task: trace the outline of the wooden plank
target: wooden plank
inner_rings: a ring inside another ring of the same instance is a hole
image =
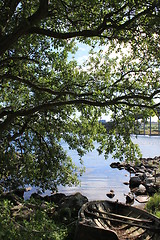
[[[88,214],[89,215],[95,218],[100,219],[111,221],[120,223],[125,224],[132,226],[134,226],[140,228],[145,229],[158,233],[160,232],[160,227],[152,227],[152,224],[151,226],[145,225],[143,225],[139,223],[133,222],[129,222],[129,221],[127,222],[124,220],[113,218],[100,216],[99,214],[99,216],[94,213],[92,213],[88,211],[88,212],[86,211]]]
[[[98,213],[108,215],[109,216],[118,218],[122,219],[129,220],[142,223],[152,223],[152,220],[143,219],[139,219],[131,217],[121,215],[108,212],[98,210],[94,209],[93,210],[93,211]]]

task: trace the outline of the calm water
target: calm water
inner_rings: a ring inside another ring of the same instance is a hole
[[[113,189],[115,193],[113,200],[117,199],[122,202],[125,202],[125,198],[124,194],[127,194],[129,191],[129,187],[123,184],[124,182],[128,182],[130,177],[127,171],[123,170],[114,169],[110,168],[110,163],[114,161],[110,156],[106,161],[102,155],[99,156],[95,150],[89,153],[85,155],[83,159],[86,170],[82,177],[80,179],[82,185],[75,187],[59,187],[59,192],[65,193],[66,195],[73,194],[77,191],[88,197],[89,200],[108,199],[106,193]],[[133,137],[133,141],[139,145],[143,155],[143,157],[151,157],[160,156],[160,137],[138,136],[137,138]],[[76,164],[78,162],[78,157],[75,151],[69,151],[69,153],[72,157]],[[63,142],[63,147],[67,150],[67,145]],[[26,197],[27,199],[34,189],[29,193],[27,193]],[[51,193],[48,191],[46,191],[45,195]]]

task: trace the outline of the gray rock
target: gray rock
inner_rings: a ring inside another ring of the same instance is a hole
[[[148,194],[152,196],[152,195],[156,193],[157,191],[156,187],[152,184],[148,184],[147,186],[146,184],[146,190]]]
[[[143,172],[138,172],[134,175],[137,176],[138,176],[143,182],[146,177],[146,174]]]
[[[129,193],[126,195],[125,194],[126,198],[126,204],[130,204],[134,202],[134,196],[131,192]]]
[[[118,167],[122,164],[119,162],[114,162],[110,164],[110,167],[113,168],[120,168]]]
[[[146,187],[142,184],[139,185],[139,190],[143,192],[147,191],[146,190]]]
[[[82,206],[84,203],[88,202],[88,201],[87,197],[83,196],[81,193],[77,192],[76,194],[68,196],[63,197],[59,203],[58,209],[62,212],[66,212],[65,208],[66,210],[67,208],[67,212],[68,216],[72,216],[73,217],[77,216],[79,210]],[[68,209],[70,209],[70,214],[68,210]]]
[[[153,177],[147,177],[144,182],[145,182],[145,185],[149,185],[155,182],[155,178]]]
[[[125,170],[126,170],[131,173],[135,173],[135,171],[134,167],[129,164],[126,164],[125,166]]]
[[[141,180],[138,176],[134,176],[132,177],[131,177],[129,182],[130,188],[134,188],[139,186],[141,184]]]
[[[48,195],[43,198],[44,201],[49,202],[55,202],[53,203],[58,204],[65,196],[66,198],[66,195],[62,193],[57,193],[53,194],[49,196]]]
[[[129,182],[123,182],[124,185],[129,185]]]
[[[142,184],[141,183],[137,189],[136,188],[135,195],[139,196],[137,195],[145,195],[146,193],[146,187]]]
[[[112,198],[116,195],[115,194],[113,190],[109,190],[111,191],[106,194],[108,196],[106,197]]]

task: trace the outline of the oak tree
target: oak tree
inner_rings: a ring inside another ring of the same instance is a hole
[[[159,105],[160,84],[159,79],[159,26],[160,19],[159,10],[159,1],[147,0],[143,1],[137,0],[115,1],[105,0],[35,0],[31,1],[25,0],[0,0],[0,168],[1,184],[12,187],[16,187],[27,183],[49,189],[55,188],[60,184],[64,185],[76,183],[78,175],[82,173],[74,164],[63,148],[62,139],[68,144],[69,148],[77,150],[80,158],[88,151],[94,149],[94,141],[100,142],[98,153],[110,154],[121,159],[132,160],[136,158],[139,149],[131,141],[130,134],[134,132],[136,114],[141,114],[146,117],[153,113]],[[90,46],[91,50],[87,60],[82,67],[73,57],[76,52],[77,46],[82,43]],[[98,121],[103,114],[111,116],[112,126],[108,133]]]

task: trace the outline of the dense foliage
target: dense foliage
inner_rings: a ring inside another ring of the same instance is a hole
[[[159,104],[158,100],[160,91],[159,78],[159,1],[147,0],[143,1],[135,0],[122,1],[98,0],[89,1],[77,0],[36,0],[32,1],[8,0],[0,0],[0,144],[0,175],[2,183],[13,188],[26,183],[46,188],[54,189],[60,184],[71,184],[77,182],[77,176],[82,173],[74,165],[71,159],[64,150],[61,143],[62,139],[67,143],[71,149],[77,149],[80,159],[85,152],[93,149],[95,140],[100,143],[99,153],[104,152],[106,156],[111,153],[117,158],[131,160],[135,159],[137,146],[133,145],[130,139],[130,135],[133,131],[137,114],[146,117],[155,112]],[[80,67],[73,57],[79,43],[90,45],[91,49],[90,56],[85,64]],[[110,115],[113,122],[113,127],[108,135],[104,128],[97,122],[103,114]]]

